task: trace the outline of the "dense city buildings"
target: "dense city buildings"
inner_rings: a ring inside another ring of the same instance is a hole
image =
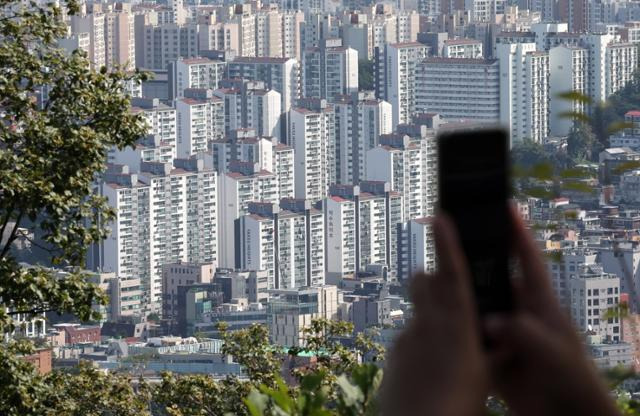
[[[304,331],[316,317],[353,322],[356,331],[339,342],[351,347],[357,333],[376,327],[393,333],[413,314],[405,286],[413,275],[437,270],[433,225],[438,200],[437,142],[440,132],[500,125],[509,131],[514,155],[525,161],[525,169],[515,168],[518,211],[547,255],[550,284],[598,365],[604,368],[634,362],[640,370],[640,335],[629,326],[640,321],[640,105],[634,104],[640,45],[640,6],[634,2],[577,0],[510,2],[502,0],[407,0],[396,3],[347,1],[209,2],[175,0],[131,3],[110,1],[81,3],[78,13],[64,17],[68,30],[57,42],[65,54],[85,53],[93,70],[150,71],[150,80],[119,85],[131,99],[129,113],[140,116],[148,126],[132,146],[108,149],[107,170],[95,178],[95,190],[115,213],[108,237],[89,251],[86,274],[110,297],[106,305],[91,305],[103,318],[90,326],[67,322],[51,324],[42,316],[22,316],[13,336],[49,337],[54,364],[91,356],[102,369],[132,368],[122,351],[152,357],[147,370],[170,369],[186,373],[205,370],[219,375],[243,373],[241,367],[221,354],[219,322],[236,331],[256,323],[268,326],[271,343],[284,347],[305,345]],[[31,262],[32,239],[27,233],[13,244]],[[49,89],[44,85],[33,100],[45,107]],[[47,353],[30,358],[47,371]],[[618,317],[612,311],[628,303],[630,316]],[[56,269],[59,279],[69,275],[70,270]],[[546,172],[548,162],[558,163],[558,169]],[[531,172],[536,181],[520,181]],[[614,95],[613,106],[600,109]],[[380,335],[391,346],[392,335]],[[535,197],[526,193],[533,182]]]

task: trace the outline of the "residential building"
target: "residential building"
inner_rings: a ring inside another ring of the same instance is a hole
[[[327,279],[331,282],[337,282],[346,276],[355,276],[368,265],[377,264],[386,267],[388,279],[394,280],[397,268],[397,224],[404,221],[402,196],[392,191],[389,183],[374,181],[361,181],[359,185],[333,185],[330,190],[330,196],[323,201],[323,210],[325,215],[327,250]]]
[[[177,152],[178,156],[183,158],[200,153],[205,152],[208,148],[209,142],[223,136],[222,124],[224,119],[224,103],[219,97],[215,97],[212,90],[187,90],[184,98],[180,98],[175,101],[177,117]]]
[[[70,21],[71,35],[78,35],[85,32],[89,35],[88,56],[90,64],[93,69],[99,69],[106,65],[105,44],[105,15],[102,11],[100,5],[95,5],[94,9],[88,13],[74,15],[70,16]]]
[[[582,47],[561,45],[550,49],[549,54],[549,64],[550,72],[549,83],[550,135],[555,136],[567,136],[573,125],[573,119],[561,116],[568,113],[583,113],[587,110],[583,101],[564,98],[559,94],[570,92],[577,92],[584,95],[588,95],[588,74],[587,70],[588,60],[588,51]]]
[[[215,95],[223,101],[225,116],[225,133],[235,130],[245,128],[253,129],[260,136],[269,136],[280,140],[284,139],[284,131],[281,127],[282,119],[281,94],[272,89],[267,89],[265,83],[260,81],[251,81],[244,79],[225,79],[220,82],[220,88],[214,91]]]
[[[290,110],[289,121],[290,140],[294,151],[295,175],[295,198],[317,201],[327,196],[330,184],[335,183],[335,114],[333,108],[329,106],[325,100],[302,100],[311,104],[306,107],[295,107]]]
[[[221,60],[215,60],[199,57],[194,58],[179,58],[175,61],[170,62],[168,68],[168,76],[169,100],[173,100],[184,97],[184,90],[189,88],[194,89],[209,89],[214,90],[218,88],[218,84],[224,77],[226,67],[226,63]]]
[[[347,95],[358,91],[358,51],[349,47],[343,47],[341,38],[321,40],[319,47],[309,48],[304,51],[302,65],[302,74],[303,94],[304,98],[319,98],[331,100],[340,95]]]
[[[221,267],[230,268],[238,268],[240,263],[239,254],[236,250],[237,245],[236,232],[236,220],[249,213],[248,208],[250,202],[265,202],[276,203],[280,200],[277,176],[273,173],[260,168],[259,163],[236,161],[231,161],[227,172],[220,175],[220,183],[218,199],[220,206],[224,207],[219,218],[219,239],[225,243],[220,245],[219,263]]]
[[[510,130],[512,144],[528,139],[540,143],[548,136],[549,124],[549,53],[536,51],[536,43],[521,43],[519,44],[497,44],[497,56],[500,68],[500,122]]]
[[[483,45],[481,41],[473,39],[450,39],[444,41],[443,54],[443,58],[456,58],[479,59],[483,59]]]
[[[144,55],[143,64],[145,68],[156,70],[165,70],[169,64],[181,57],[186,58],[190,58],[198,56],[198,25],[189,23],[189,24],[166,23],[157,25],[151,24],[145,25],[142,33],[144,46],[142,52]]]
[[[359,92],[351,95],[342,97],[333,103],[335,114],[335,142],[336,183],[356,183],[365,178],[366,160],[366,152],[378,145],[380,135],[393,132],[392,119],[392,106],[388,102],[374,98],[372,92]]]
[[[630,312],[637,313],[639,309],[640,267],[640,243],[636,241],[602,240],[600,246],[596,248],[599,254],[600,263],[602,264],[604,273],[608,273],[620,277],[620,292],[628,294],[629,305]]]
[[[620,288],[620,279],[614,275],[603,272],[601,265],[591,265],[589,266],[582,266],[576,271],[577,276],[568,280],[571,303],[570,309],[573,320],[578,329],[582,332],[598,335],[604,340],[611,342],[621,342],[621,318],[613,315],[617,312],[619,304]]]
[[[397,280],[403,280],[408,279],[419,273],[434,273],[436,270],[436,264],[435,245],[432,224],[432,217],[423,217],[409,220],[409,221],[397,224],[396,231],[398,235],[397,240],[398,241]]]
[[[289,111],[301,94],[300,83],[300,66],[298,60],[290,57],[282,58],[260,57],[250,57],[242,56],[236,58],[228,64],[228,74],[230,78],[240,78],[244,79],[264,82],[265,88],[276,91],[280,93],[281,103],[281,109],[284,120],[281,120],[282,136],[283,139],[287,137],[286,131],[287,123],[286,117]]]
[[[314,287],[271,290],[270,295],[267,320],[270,332],[271,343],[287,347],[296,346],[304,346],[303,329],[309,327],[313,319],[337,319],[338,307],[342,297],[336,286],[325,285]]]
[[[116,218],[111,227],[111,235],[99,244],[95,268],[107,272],[115,272],[120,279],[140,278],[143,291],[143,307],[146,312],[152,311],[159,312],[162,302],[162,265],[176,261],[218,263],[217,202],[217,180],[215,172],[205,169],[202,158],[174,159],[173,164],[157,162],[141,162],[140,173],[130,173],[127,167],[111,165],[104,175],[101,186],[101,194],[107,198],[108,203],[116,212]]]
[[[311,201],[299,199],[281,199],[280,204],[268,203],[249,203],[248,214],[239,218],[239,244],[240,268],[246,270],[266,270],[270,288],[278,289],[324,285],[325,261],[324,218],[322,212],[311,207]]]
[[[366,157],[366,180],[383,181],[389,183],[393,191],[403,196],[404,214],[405,220],[424,217],[433,215],[435,205],[436,181],[436,152],[435,135],[422,126],[413,126],[417,132],[406,132],[415,134],[413,138],[406,134],[395,133],[380,136],[379,146],[369,150]]]
[[[413,115],[416,111],[416,70],[418,63],[428,55],[428,47],[418,42],[409,42],[405,43],[391,43],[386,45],[384,50],[378,49],[376,53],[374,78],[377,97],[388,101],[392,107],[392,124],[394,128],[399,124],[406,124],[410,123]]]
[[[177,157],[177,127],[176,112],[175,108],[166,105],[162,103],[158,99],[132,98],[131,103],[132,107],[131,112],[135,114],[141,113],[147,122],[148,128],[147,135],[158,136],[160,141],[167,144],[172,147],[172,153],[173,157]]]
[[[483,123],[496,124],[500,119],[500,91],[499,62],[494,59],[480,59],[431,57],[424,60],[418,65],[416,73],[416,112],[421,113],[436,113],[448,121],[460,121],[465,120]]]

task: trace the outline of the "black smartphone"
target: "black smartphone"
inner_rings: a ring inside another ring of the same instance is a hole
[[[511,244],[512,230],[509,212],[509,199],[511,195],[509,151],[509,136],[503,129],[492,128],[444,133],[438,136],[438,162],[439,208],[451,217],[457,228],[462,247],[468,261],[478,308],[480,314],[509,311],[512,307],[512,298],[509,267],[509,253]]]

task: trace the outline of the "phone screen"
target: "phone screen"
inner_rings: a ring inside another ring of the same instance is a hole
[[[445,133],[438,137],[439,194],[440,208],[450,216],[457,227],[462,247],[467,258],[473,282],[479,313],[509,311],[512,305],[511,288],[509,277],[509,254],[511,234],[509,210],[510,185],[509,180],[509,146],[507,133],[499,129]]]

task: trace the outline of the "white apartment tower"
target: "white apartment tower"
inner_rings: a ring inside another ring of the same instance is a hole
[[[126,166],[111,166],[104,177],[101,189],[109,204],[117,212],[110,236],[100,244],[101,260],[99,265],[103,271],[114,272],[121,278],[140,278],[144,293],[144,304],[147,311],[159,311],[162,301],[162,265],[176,261],[218,263],[217,205],[217,180],[215,172],[205,169],[201,159],[174,159],[174,165],[156,162],[143,162],[140,174],[129,173]]]
[[[386,44],[383,55],[378,48],[376,55],[376,73],[375,78],[377,96],[387,101],[392,105],[393,113],[392,121],[394,128],[399,124],[407,124],[411,122],[412,117],[416,110],[416,69],[420,61],[427,57],[428,46],[415,42],[400,43]]]
[[[398,265],[397,278],[400,280],[408,279],[418,273],[432,273],[436,271],[436,266],[435,245],[431,217],[423,217],[421,218],[415,218],[403,223],[397,225],[398,241]]]
[[[266,270],[270,289],[279,289],[324,285],[325,264],[324,217],[322,212],[311,207],[310,201],[294,199],[282,199],[279,205],[271,203],[249,203],[249,214],[240,218],[239,223],[240,240],[237,248],[240,259],[240,268],[244,270]]]
[[[332,100],[337,96],[350,94],[358,91],[358,52],[354,49],[342,46],[342,39],[322,39],[320,47],[310,48],[304,51],[302,64],[303,72],[302,77],[304,98],[320,98]]]
[[[366,164],[367,180],[388,182],[392,190],[403,196],[404,216],[405,220],[425,217],[433,215],[435,205],[436,183],[436,156],[435,135],[423,126],[411,126],[418,130],[415,139],[406,134],[397,133],[380,136],[380,145],[367,151]]]
[[[158,25],[150,24],[144,26],[143,36],[144,66],[146,68],[157,70],[166,70],[169,63],[176,60],[181,57],[186,58],[196,57],[198,54],[198,26],[195,24],[183,24],[167,23]]]
[[[612,274],[604,273],[601,265],[593,265],[589,266],[583,266],[576,270],[576,277],[569,280],[570,304],[571,317],[580,331],[594,333],[611,342],[621,342],[621,319],[616,316],[607,316],[608,313],[615,312],[619,304],[620,290],[620,279]]]
[[[220,173],[229,172],[231,164],[236,161],[254,163],[259,170],[275,173],[280,198],[293,198],[295,182],[294,169],[294,150],[290,147],[280,143],[275,138],[257,136],[254,129],[241,129],[230,132],[225,138],[212,141],[209,145],[211,153],[213,169]]]
[[[187,96],[192,91],[195,93],[191,96],[175,100],[177,116],[177,153],[179,157],[187,157],[207,150],[209,141],[223,136],[222,125],[224,118],[224,114],[223,101],[219,98],[214,96],[211,90],[187,90]],[[199,91],[202,95],[196,94]]]
[[[565,136],[569,134],[573,124],[573,120],[560,115],[569,112],[584,113],[586,109],[584,103],[578,100],[575,101],[559,98],[558,94],[574,91],[587,95],[588,81],[587,67],[588,63],[588,50],[579,47],[566,45],[562,45],[550,49],[549,53],[550,83],[549,101],[550,117],[549,123],[551,136]]]
[[[368,265],[377,264],[387,267],[387,279],[395,280],[398,256],[397,247],[397,224],[403,222],[403,205],[402,196],[391,191],[389,183],[374,181],[362,181],[359,186],[349,185],[335,185],[331,187],[330,196],[323,201],[323,209],[325,217],[327,248],[327,279],[337,281],[346,276],[354,276]]]
[[[366,160],[366,152],[378,145],[380,135],[393,132],[392,119],[392,106],[388,102],[374,98],[371,92],[360,92],[349,96],[345,96],[333,103],[335,114],[336,144],[335,148],[336,176],[336,182],[345,184],[356,183],[365,178]]]
[[[168,69],[168,78],[169,92],[168,96],[170,100],[184,97],[184,90],[189,88],[196,89],[217,89],[220,82],[224,77],[226,63],[222,61],[198,57],[196,58],[180,58],[170,63]]]
[[[296,179],[295,188],[295,198],[307,199],[313,201],[317,201],[327,196],[330,184],[335,183],[335,115],[332,107],[328,106],[325,100],[315,100],[319,103],[316,109],[312,106],[306,107],[294,107],[290,112],[289,118],[290,124],[291,143],[294,150]]]
[[[286,130],[288,125],[287,116],[289,111],[301,94],[300,83],[300,67],[297,59],[288,57],[284,58],[258,57],[238,57],[228,64],[228,72],[229,78],[239,78],[264,82],[265,88],[275,90],[280,94],[281,102],[280,110],[282,114],[280,126],[281,130],[280,138],[286,142],[287,134]]]
[[[545,52],[537,52],[535,43],[521,43],[519,44],[497,44],[496,52],[500,68],[500,122],[510,130],[512,143],[528,139],[541,143],[548,135],[549,101],[549,55]]]
[[[141,113],[146,120],[148,127],[147,135],[158,136],[160,140],[163,144],[168,144],[172,149],[172,156],[177,158],[177,120],[175,108],[163,104],[157,99],[132,98],[131,103],[132,107],[131,112],[135,114]]]
[[[255,130],[259,136],[267,136],[274,137],[281,141],[284,137],[281,125],[282,119],[281,94],[272,89],[267,90],[264,82],[258,81],[249,81],[241,79],[221,80],[220,88],[213,93],[223,101],[225,114],[225,132],[245,128],[249,128]]]
[[[100,7],[95,7],[92,13],[81,15],[74,15],[70,16],[70,20],[71,34],[75,35],[83,33],[88,33],[89,37],[89,50],[88,59],[93,69],[98,69],[106,65],[105,48],[105,16]]]
[[[250,162],[232,161],[229,165],[228,172],[220,175],[220,183],[218,200],[222,209],[219,218],[219,239],[225,243],[220,245],[219,265],[223,268],[237,268],[239,263],[239,255],[236,251],[237,244],[236,235],[237,219],[249,213],[248,208],[250,202],[260,202],[277,203],[279,199],[278,181],[275,174],[260,168],[259,164]]]
[[[448,58],[431,57],[424,60],[419,64],[416,74],[416,108],[418,113],[436,113],[448,121],[466,120],[483,123],[497,123],[500,119],[500,89],[499,64],[497,60]]]

